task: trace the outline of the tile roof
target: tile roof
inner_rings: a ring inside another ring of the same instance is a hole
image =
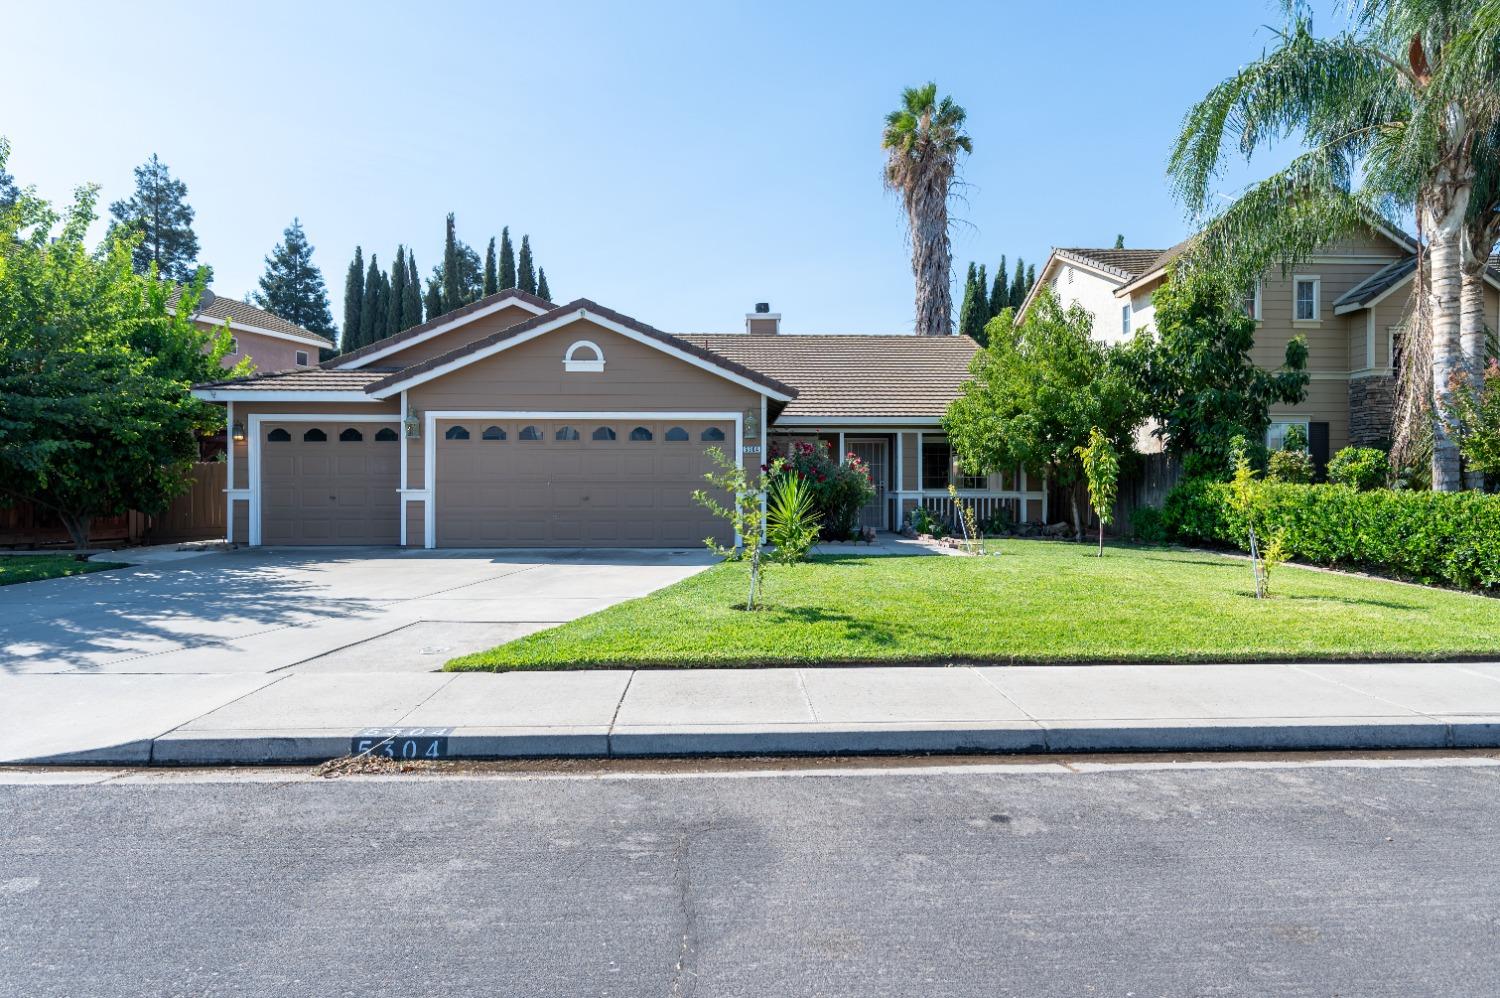
[[[365,368],[347,371],[338,371],[312,367],[292,370],[257,373],[241,378],[221,380],[195,385],[194,389],[211,389],[225,391],[337,391],[363,392],[366,386],[391,374],[391,368]]]
[[[377,391],[403,382],[410,378],[436,369],[577,311],[585,309],[591,313],[630,328],[664,344],[678,348],[781,394],[796,395],[795,388],[761,371],[716,353],[686,339],[669,334],[587,299],[580,298],[545,313],[467,343],[445,353],[387,375],[378,382],[369,386],[368,391]]]
[[[1054,252],[1064,257],[1090,263],[1102,269],[1127,279],[1133,279],[1154,269],[1152,265],[1166,252],[1160,249],[1108,248],[1056,248]]]
[[[679,338],[787,383],[798,391],[782,415],[796,417],[872,417],[941,416],[968,376],[969,363],[980,348],[971,338],[960,336],[877,335],[830,334],[816,335],[784,334],[771,336],[736,334],[681,334]]]
[[[306,341],[311,344],[323,347],[334,347],[333,342],[327,338],[303,328],[257,306],[223,296],[217,296],[206,290],[194,317],[221,322],[228,319],[232,326],[236,323],[286,334]],[[169,303],[174,309],[181,297],[181,288],[176,286],[171,293]]]
[[[322,366],[327,367],[341,365],[419,336],[439,326],[464,317],[489,306],[510,299],[515,299],[549,311],[556,307],[552,302],[513,287],[485,297],[375,342],[345,353],[324,362]]]

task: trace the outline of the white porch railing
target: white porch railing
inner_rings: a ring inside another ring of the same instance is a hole
[[[1046,493],[1042,491],[961,490],[957,493],[959,501],[973,506],[976,518],[981,525],[988,525],[998,512],[1003,511],[1011,523],[1044,522],[1046,518]],[[946,492],[914,492],[890,493],[898,499],[898,508],[904,507],[906,501],[915,500],[916,504],[927,509],[932,515],[954,529],[958,529],[958,517],[953,498]]]

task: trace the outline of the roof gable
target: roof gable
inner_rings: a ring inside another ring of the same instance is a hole
[[[332,341],[254,305],[235,299],[214,295],[211,291],[205,290],[196,310],[191,317],[195,321],[221,325],[227,321],[234,328],[278,338],[303,342],[316,347],[333,347]],[[181,299],[182,287],[178,285],[172,288],[167,306],[174,312]]]
[[[366,386],[365,391],[376,397],[383,398],[424,383],[584,319],[779,401],[790,401],[798,393],[791,386],[689,341],[666,333],[586,299],[578,299],[561,307],[465,344],[438,356],[402,369]]]
[[[430,341],[508,307],[518,307],[534,315],[542,315],[556,308],[550,301],[512,287],[493,294],[370,344],[337,356],[323,363],[323,367],[343,370],[356,369],[380,362],[394,354],[423,342]]]

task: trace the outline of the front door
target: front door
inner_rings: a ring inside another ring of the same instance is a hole
[[[847,449],[866,464],[875,492],[873,499],[861,509],[859,522],[860,528],[869,527],[879,530],[888,530],[886,494],[889,470],[888,459],[888,443],[885,439],[851,440]]]

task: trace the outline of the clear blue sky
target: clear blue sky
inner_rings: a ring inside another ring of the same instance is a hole
[[[1119,231],[1131,246],[1170,246],[1187,232],[1162,176],[1165,157],[1184,110],[1210,87],[1266,47],[1277,6],[1265,2],[887,3],[583,3],[299,3],[182,4],[20,3],[7,13],[10,44],[0,132],[13,140],[12,173],[58,200],[84,180],[102,184],[102,205],[129,193],[132,167],[156,152],[188,186],[204,260],[216,268],[215,291],[237,297],[255,285],[266,255],[294,214],[304,221],[339,320],[344,273],[356,243],[388,264],[398,241],[413,245],[424,276],[440,255],[445,212],[456,211],[460,236],[478,249],[505,224],[530,236],[557,300],[586,296],[671,331],[735,331],[753,301],[769,300],[792,332],[890,332],[911,330],[913,297],[901,209],[881,188],[880,124],[905,86],[933,79],[967,108],[975,153],[965,162],[954,244],[957,281],[968,259],[1040,261],[1052,245],[1110,245]]]

